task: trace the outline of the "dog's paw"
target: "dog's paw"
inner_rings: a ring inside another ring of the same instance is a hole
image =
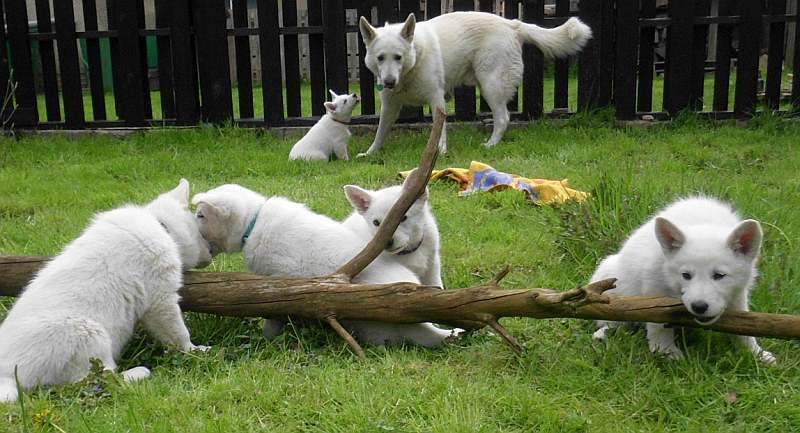
[[[602,326],[602,327],[596,330],[592,335],[593,340],[601,341],[605,340],[606,336],[606,333],[609,328],[608,326]]]
[[[358,153],[356,157],[358,159],[364,158],[369,156],[371,154],[367,152],[363,152],[365,153]]]
[[[190,350],[193,352],[200,352],[204,353],[209,351],[211,348],[211,346],[200,345],[196,345],[196,346]]]
[[[776,357],[770,352],[763,350],[758,354],[758,356],[759,360],[763,363],[767,365],[774,365],[777,361]]]
[[[142,366],[138,366],[122,372],[122,377],[125,382],[132,382],[141,380],[149,378],[151,374],[150,370],[147,368]]]
[[[447,343],[453,342],[459,339],[463,336],[467,334],[468,331],[465,330],[460,328],[453,328],[450,332],[448,336],[445,337],[443,341]]]
[[[675,361],[684,359],[684,354],[677,346],[673,345],[665,347],[651,344],[650,349],[653,353],[665,356],[667,359]]]

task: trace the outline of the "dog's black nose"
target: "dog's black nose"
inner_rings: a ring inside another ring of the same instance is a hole
[[[394,79],[385,79],[384,82],[384,86],[391,89],[392,88],[395,86],[396,82],[396,80]]]
[[[696,314],[700,314],[701,315],[706,312],[708,308],[708,304],[705,302],[701,301],[691,302],[691,307],[694,313]]]
[[[387,243],[385,249],[391,249],[393,245],[393,239],[390,239]]]

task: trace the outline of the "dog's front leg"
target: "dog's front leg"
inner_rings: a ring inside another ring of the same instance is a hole
[[[444,93],[437,91],[430,100],[429,104],[432,114],[436,113],[437,109],[440,109],[446,116],[446,105],[445,100]],[[443,124],[442,131],[438,145],[440,155],[447,152],[447,129],[446,118]]]
[[[660,353],[666,355],[669,359],[678,360],[683,358],[683,353],[677,346],[675,342],[675,334],[673,328],[667,328],[664,324],[654,323],[646,323],[647,337],[650,350],[655,353]]]
[[[389,95],[389,91],[385,90],[381,94],[381,110],[378,129],[374,141],[366,152],[358,154],[357,157],[363,157],[374,153],[380,150],[387,134],[398,118],[401,110],[402,106],[397,100]]]
[[[761,348],[755,337],[739,335],[731,335],[732,340],[739,342],[762,362],[766,364],[771,364],[775,363],[777,359],[772,353]],[[743,298],[735,301],[739,310],[744,311],[749,311],[749,306],[746,297],[741,297]]]
[[[142,318],[143,325],[154,338],[166,345],[177,349],[184,352],[188,352],[196,350],[205,351],[209,348],[205,346],[196,346],[191,342],[189,332],[184,323],[181,311],[177,303],[178,299],[176,294],[174,297],[168,297],[155,302]]]

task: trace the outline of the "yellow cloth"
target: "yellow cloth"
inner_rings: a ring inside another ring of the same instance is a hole
[[[503,173],[484,163],[472,161],[468,169],[460,168],[448,168],[441,170],[434,170],[431,175],[431,181],[445,177],[457,181],[461,190],[458,195],[467,195],[479,191],[495,191],[512,188],[526,193],[527,197],[536,204],[544,204],[561,203],[573,200],[580,202],[585,201],[589,193],[570,188],[567,179],[562,180],[532,179],[513,174]],[[398,173],[404,178],[410,174],[411,170]]]

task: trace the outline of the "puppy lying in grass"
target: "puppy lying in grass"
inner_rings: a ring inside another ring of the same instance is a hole
[[[178,305],[183,270],[207,265],[212,260],[208,244],[201,236],[195,219],[189,209],[189,183],[182,179],[177,188],[160,196],[146,206],[129,205],[96,215],[88,228],[40,271],[26,288],[0,326],[0,401],[14,401],[18,398],[17,379],[23,389],[79,381],[89,373],[92,358],[100,359],[105,369],[115,370],[120,353],[140,320],[146,329],[162,343],[182,351],[207,348],[192,344]],[[147,378],[151,373],[146,367],[136,367],[122,373],[126,381]]]
[[[365,242],[356,234],[330,218],[313,212],[305,206],[282,197],[268,198],[236,184],[228,184],[194,196],[192,201],[197,207],[196,214],[202,235],[209,241],[213,253],[242,251],[248,269],[256,274],[291,277],[312,277],[329,275],[357,254]],[[409,341],[422,346],[436,346],[452,335],[456,335],[463,330],[443,330],[429,323],[399,324],[364,321],[343,321],[343,325],[365,343],[377,345],[396,344]],[[398,263],[380,256],[355,278],[356,283],[420,282],[414,273]],[[269,337],[282,332],[282,323],[267,319],[264,334]]]
[[[346,95],[338,95],[330,90],[333,100],[325,103],[326,114],[311,128],[305,136],[294,145],[290,152],[289,160],[328,160],[333,152],[338,159],[349,160],[347,148],[351,135],[349,128],[353,110],[360,100],[358,94]]]

